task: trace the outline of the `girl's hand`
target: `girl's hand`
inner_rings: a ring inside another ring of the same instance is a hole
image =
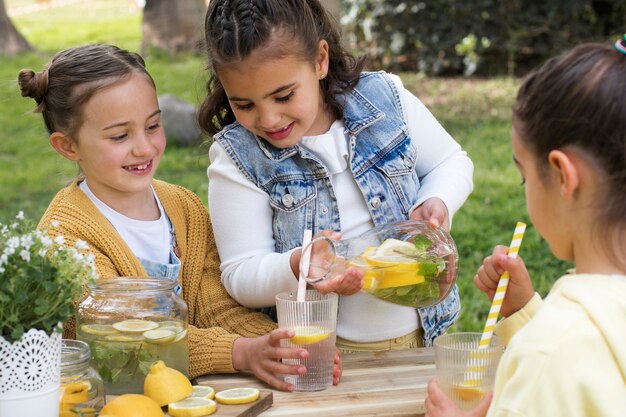
[[[490,393],[486,396],[476,408],[468,412],[462,411],[453,401],[449,399],[439,386],[436,380],[434,378],[429,381],[427,388],[427,396],[424,403],[426,412],[425,417],[482,417],[486,415],[492,399],[492,394]]]
[[[311,285],[318,291],[323,294],[334,292],[340,295],[351,295],[360,291],[364,284],[363,275],[364,277],[364,271],[350,266],[345,273],[331,279],[327,279]]]
[[[426,221],[434,227],[438,227],[441,226],[444,230],[449,231],[450,227],[449,216],[448,210],[444,202],[440,198],[432,197],[425,201],[412,212],[410,213],[409,220],[417,220]]]
[[[506,293],[501,308],[501,314],[505,317],[507,317],[524,307],[533,296],[534,292],[531,280],[528,272],[523,261],[519,256],[515,259],[507,256],[508,247],[499,245],[494,248],[492,255],[485,258],[482,265],[478,270],[474,278],[475,285],[489,296],[490,300],[493,300],[500,276],[505,270],[509,272],[510,278]]]
[[[279,328],[266,335],[254,338],[240,338],[235,340],[232,353],[233,367],[238,370],[250,370],[257,378],[275,388],[285,391],[293,391],[293,385],[285,382],[279,375],[300,375],[306,373],[306,367],[302,365],[289,365],[281,363],[281,359],[304,359],[308,357],[308,350],[301,348],[292,348],[280,347],[280,340],[295,336],[295,332],[290,329]]]
[[[334,357],[333,376],[333,385],[338,385],[341,377],[342,371],[342,364],[339,349],[336,349]]]

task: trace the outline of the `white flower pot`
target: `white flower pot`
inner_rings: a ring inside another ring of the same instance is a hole
[[[0,336],[0,417],[59,417],[59,412],[61,343],[63,334],[55,332],[50,336],[41,330],[30,329],[23,335],[21,339],[12,343]]]

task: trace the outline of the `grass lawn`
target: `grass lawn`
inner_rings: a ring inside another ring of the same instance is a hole
[[[520,220],[529,223],[521,251],[539,292],[545,294],[556,277],[560,276],[570,265],[554,259],[545,243],[541,240],[527,217],[520,177],[512,162],[509,140],[510,110],[519,81],[511,78],[485,79],[432,79],[413,74],[400,74],[407,87],[423,100],[443,125],[467,151],[475,165],[475,191],[454,218],[452,233],[460,253],[458,282],[464,311],[454,330],[481,331],[489,308],[489,303],[485,296],[474,288],[472,279],[483,258],[490,253],[495,244],[509,244],[516,221]],[[124,48],[138,51],[141,39],[141,13],[130,0],[94,0],[14,16],[13,21],[38,52],[0,59],[0,187],[0,220],[6,222],[22,209],[30,218],[38,219],[57,190],[69,182],[76,173],[76,167],[56,154],[47,142],[47,136],[40,115],[31,113],[35,101],[20,97],[16,79],[21,67],[39,71],[56,51],[79,44],[96,42],[116,44]],[[174,59],[163,56],[146,56],[147,65],[156,82],[159,94],[171,93],[196,105],[204,95],[204,57],[180,56]],[[208,161],[206,146],[183,148],[168,146],[157,176],[164,180],[182,185],[196,192],[206,204],[206,168]],[[9,11],[24,3],[17,0],[5,0]]]

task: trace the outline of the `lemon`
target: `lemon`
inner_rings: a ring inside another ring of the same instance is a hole
[[[142,336],[146,339],[151,343],[158,344],[163,344],[168,343],[174,340],[177,334],[172,330],[168,329],[152,329],[154,330],[149,330],[142,333]]]
[[[91,388],[91,384],[87,381],[79,381],[66,384],[61,387],[61,405],[70,405],[72,406],[89,401],[89,389]]]
[[[108,335],[112,335],[119,332],[109,324],[85,324],[80,326],[80,331],[84,333],[101,336]]]
[[[252,402],[257,400],[260,393],[258,389],[254,388],[245,387],[243,388],[235,388],[221,391],[216,393],[215,398],[219,403],[226,404],[242,404]]]
[[[137,394],[123,394],[108,402],[100,411],[100,416],[109,415],[117,417],[164,417],[163,412],[158,404],[153,400],[145,395]]]
[[[330,333],[326,332],[323,328],[314,326],[303,326],[294,328],[296,335],[289,339],[290,342],[296,345],[307,345],[317,343],[326,339],[330,336]]]
[[[398,287],[423,283],[425,280],[424,276],[419,274],[420,263],[414,260],[418,253],[417,248],[411,243],[396,239],[386,239],[381,245],[376,248],[368,247],[361,256],[365,261],[368,267],[365,267],[363,290],[375,290],[385,288]]]
[[[452,385],[452,390],[457,397],[463,401],[473,401],[482,399],[487,393],[478,387],[476,387],[465,385]]]
[[[146,320],[138,319],[130,319],[115,323],[111,326],[115,329],[121,332],[128,333],[140,333],[157,328],[159,325],[155,322]]]
[[[173,368],[167,367],[163,361],[159,360],[150,366],[150,370],[144,381],[144,394],[153,399],[161,407],[167,404],[182,400],[189,396],[193,391],[192,384],[183,373]]]
[[[168,404],[168,413],[173,417],[198,417],[212,414],[217,410],[217,406],[216,402],[210,399],[190,397],[183,400]]]
[[[202,398],[209,399],[213,399],[215,395],[215,392],[213,388],[209,386],[194,385],[192,394],[188,397]]]
[[[374,255],[377,257],[397,257],[408,258],[417,256],[419,253],[417,249],[413,243],[400,240],[396,239],[386,239],[383,243],[376,248]]]

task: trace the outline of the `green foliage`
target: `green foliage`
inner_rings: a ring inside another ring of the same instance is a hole
[[[469,154],[475,165],[474,192],[452,220],[452,234],[459,251],[459,284],[463,311],[455,330],[481,331],[489,308],[488,298],[474,287],[472,279],[477,269],[496,244],[509,244],[517,220],[529,223],[520,252],[527,265],[537,290],[544,296],[552,284],[570,265],[556,260],[530,223],[526,213],[521,179],[513,164],[509,138],[511,109],[519,81],[511,77],[484,79],[433,78],[405,71],[399,74],[406,86],[424,102],[442,124]],[[113,42],[137,52],[140,44],[140,11],[121,7],[120,3],[129,4],[126,0],[93,0],[88,3],[98,11],[105,7],[118,7],[116,18],[102,12],[102,17],[78,7],[67,7],[62,13],[40,12],[13,18],[14,22],[40,52],[9,58],[0,58],[0,174],[0,220],[13,218],[14,213],[23,210],[35,218],[41,216],[56,192],[71,180],[77,171],[76,166],[58,155],[48,143],[41,115],[29,113],[36,103],[20,96],[16,81],[18,71],[22,68],[41,69],[55,51],[86,42]],[[147,55],[147,65],[156,82],[159,94],[170,93],[195,104],[199,104],[205,94],[205,58],[183,55],[174,59],[159,55]],[[182,148],[169,145],[157,173],[158,178],[190,188],[207,204],[207,184],[206,169],[209,162],[206,147]],[[90,39],[82,39],[67,32],[84,33],[92,27]],[[481,37],[476,33],[476,48],[481,44]],[[397,25],[401,24],[403,16],[398,16]],[[439,2],[427,2],[430,7]],[[389,21],[391,28],[397,21]],[[450,45],[453,51],[457,41]],[[38,25],[45,25],[45,31]]]
[[[488,0],[474,1],[452,0],[425,1],[419,0],[344,0],[346,32],[351,34],[350,44],[369,56],[371,65],[375,68],[388,70],[419,71],[434,75],[479,73],[484,74],[523,73],[553,55],[580,42],[594,40],[604,41],[619,36],[626,26],[626,3],[620,0],[578,0],[512,1]]]
[[[65,241],[61,234],[52,239],[46,230],[34,230],[30,222],[25,221],[21,211],[10,224],[0,224],[0,334],[6,339],[12,341],[20,339],[23,333],[31,328],[43,330],[50,334],[57,328],[58,323],[64,322],[73,314],[74,302],[82,295],[86,285],[95,279],[94,255],[89,253],[86,243],[79,240],[74,247],[64,246]]]

